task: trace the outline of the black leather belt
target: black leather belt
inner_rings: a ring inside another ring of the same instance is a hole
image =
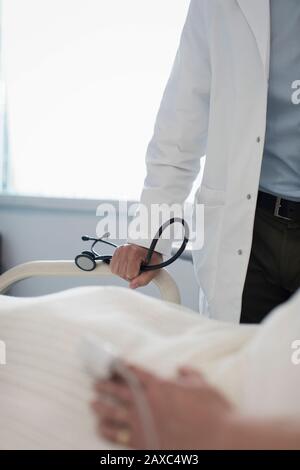
[[[264,209],[275,216],[281,219],[293,221],[300,221],[300,201],[297,202],[274,196],[270,194],[259,191],[258,196],[257,206]]]

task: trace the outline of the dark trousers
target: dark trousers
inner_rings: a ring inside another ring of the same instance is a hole
[[[259,323],[277,306],[288,300],[291,296],[300,286],[300,221],[294,222],[289,221],[278,218],[261,208],[257,208],[255,220],[252,249],[245,283],[242,301],[242,306],[241,323]]]

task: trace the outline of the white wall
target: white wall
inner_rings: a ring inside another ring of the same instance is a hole
[[[95,215],[95,210],[54,209],[22,207],[7,205],[0,202],[0,232],[2,236],[2,258],[4,270],[26,261],[46,259],[72,259],[84,249],[88,249],[90,245],[86,245],[80,240],[83,234],[95,235],[95,230],[98,220]],[[68,279],[47,279],[26,280],[14,288],[12,294],[20,296],[40,295],[80,285],[97,284],[99,280],[91,281]],[[198,290],[192,264],[186,261],[180,260],[168,269],[175,279],[180,288],[183,304],[198,311]],[[128,285],[120,279],[106,278],[101,278],[101,284]],[[155,286],[145,288],[145,292],[152,295],[158,295]]]

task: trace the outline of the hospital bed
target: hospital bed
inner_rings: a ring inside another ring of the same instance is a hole
[[[0,337],[7,345],[7,365],[0,370],[0,420],[7,431],[2,435],[0,430],[0,449],[77,448],[111,448],[110,444],[100,440],[95,431],[93,418],[87,406],[92,397],[91,380],[85,375],[78,352],[81,338],[92,332],[100,337],[97,321],[102,306],[114,317],[115,308],[108,302],[107,295],[119,300],[122,306],[127,301],[125,291],[131,296],[129,289],[100,288],[96,287],[79,288],[60,293],[32,298],[19,298],[3,295],[18,282],[32,278],[67,277],[92,278],[112,275],[109,266],[98,260],[96,269],[91,272],[82,272],[72,260],[31,261],[17,266],[0,275]],[[181,301],[179,290],[174,280],[166,269],[161,269],[153,281],[159,290],[161,299],[169,304],[180,305]],[[77,315],[82,312],[82,324]],[[80,387],[73,396],[73,389]]]
[[[79,351],[82,338],[91,333],[99,341],[111,343],[125,360],[166,377],[175,376],[178,368],[187,365],[204,374],[209,382],[221,390],[233,404],[244,412],[264,416],[300,416],[299,396],[300,384],[299,370],[291,361],[291,344],[300,334],[300,293],[285,306],[281,307],[262,327],[233,325],[210,320],[180,305],[180,296],[175,282],[166,271],[161,271],[155,281],[165,302],[125,288],[107,287],[82,287],[55,294],[26,299],[0,295],[0,338],[7,346],[7,364],[0,368],[0,449],[113,449],[112,445],[97,436],[95,419],[90,410],[89,403],[94,397],[91,378],[85,371]],[[95,276],[110,275],[109,267],[100,263],[92,274],[84,273],[78,270],[73,261],[37,261],[16,267],[0,276],[0,293],[4,292],[16,283],[24,279],[41,276]]]
[[[111,276],[112,274],[108,265],[101,261],[97,262],[97,266],[95,270],[91,272],[83,272],[75,265],[74,261],[66,260],[67,261],[59,260],[51,261],[38,261],[28,262],[17,266],[0,275],[0,294],[3,294],[16,283],[26,279],[38,277],[83,277],[88,278],[106,276]],[[181,302],[179,290],[174,280],[166,269],[161,269],[158,273],[153,282],[159,289],[162,300],[172,302],[179,305]]]

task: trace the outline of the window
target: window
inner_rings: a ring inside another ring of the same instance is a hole
[[[2,59],[1,76],[5,84],[5,97],[2,101],[2,131],[7,137],[3,153],[9,157],[9,191],[17,194],[62,197],[72,197],[104,199],[139,199],[145,173],[144,158],[163,91],[172,66],[190,0],[2,0],[1,28],[2,32]]]

